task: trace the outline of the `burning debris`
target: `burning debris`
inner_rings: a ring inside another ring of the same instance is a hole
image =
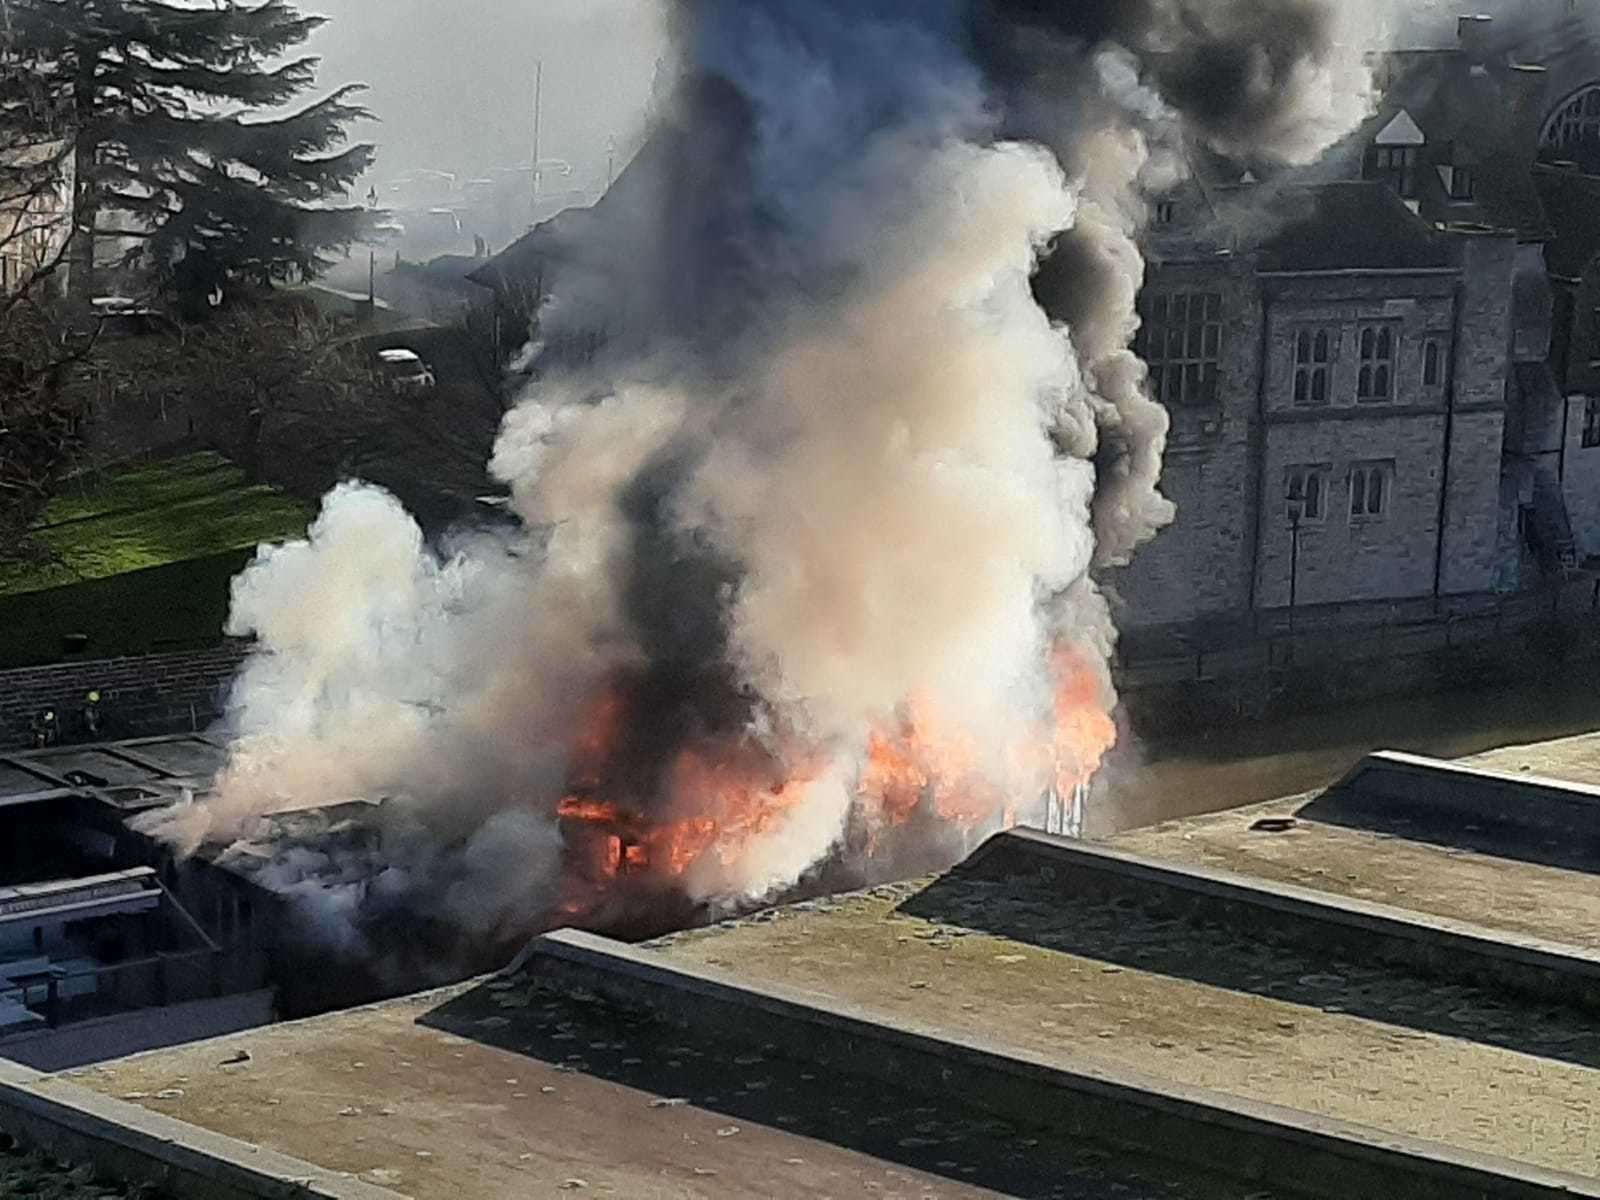
[[[1167,423],[1132,355],[1144,190],[1173,179],[1185,137],[1301,160],[1355,121],[1367,99],[1357,46],[1337,36],[1348,5],[1298,0],[1110,4],[877,0],[682,0],[674,24],[683,85],[605,217],[572,225],[539,336],[605,328],[605,348],[589,365],[544,377],[507,418],[493,462],[528,533],[512,539],[467,536],[435,552],[392,497],[358,484],[335,489],[306,542],[266,549],[235,584],[232,630],[260,640],[231,698],[236,741],[214,796],[155,820],[181,846],[232,841],[284,807],[389,796],[380,859],[325,912],[342,926],[402,910],[451,924],[472,944],[505,942],[553,922],[648,925],[669,910],[751,904],[794,888],[869,880],[944,865],[985,833],[1017,821],[1070,823],[1116,734],[1107,660],[1115,633],[1092,568],[1122,561],[1172,517],[1156,486]]]

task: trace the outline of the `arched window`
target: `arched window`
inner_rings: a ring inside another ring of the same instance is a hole
[[[1359,340],[1360,358],[1357,393],[1358,402],[1383,402],[1392,399],[1393,372],[1397,335],[1389,325],[1367,325],[1362,327]]]
[[[1440,382],[1440,351],[1438,342],[1430,339],[1424,345],[1423,378],[1424,385],[1430,387],[1437,386]]]
[[[1296,335],[1294,346],[1293,400],[1296,405],[1322,405],[1328,402],[1328,385],[1331,355],[1331,341],[1329,332],[1325,329],[1303,330]]]
[[[1350,474],[1350,514],[1353,519],[1368,520],[1382,518],[1387,512],[1393,468],[1392,463],[1368,463],[1354,465]]]
[[[1328,468],[1325,464],[1288,467],[1285,476],[1285,515],[1291,523],[1318,523],[1323,520],[1326,510],[1325,500],[1328,488]]]
[[[1567,99],[1548,119],[1541,137],[1541,148],[1544,157],[1579,157],[1579,152],[1586,148],[1593,152],[1600,147],[1600,84],[1590,84]]]

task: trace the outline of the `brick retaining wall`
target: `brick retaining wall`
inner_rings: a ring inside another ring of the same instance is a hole
[[[31,718],[40,710],[54,706],[62,723],[63,741],[77,737],[78,714],[87,691],[96,690],[101,694],[102,737],[122,737],[203,728],[220,716],[230,682],[249,649],[249,642],[234,641],[202,650],[70,663],[0,671],[0,749],[15,749],[29,744]]]

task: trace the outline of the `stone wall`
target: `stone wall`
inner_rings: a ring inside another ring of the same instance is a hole
[[[1500,485],[1504,416],[1502,408],[1457,413],[1453,421],[1447,508],[1441,566],[1441,592],[1446,595],[1468,594],[1495,588],[1501,557],[1500,534]]]
[[[1291,570],[1298,557],[1295,599],[1299,605],[1416,597],[1433,592],[1447,393],[1445,366],[1451,357],[1457,275],[1452,271],[1406,274],[1304,275],[1270,279],[1263,502],[1256,602],[1265,609],[1289,604]],[[1361,332],[1368,325],[1384,325],[1396,339],[1391,401],[1365,403],[1357,398]],[[1321,406],[1294,403],[1296,337],[1320,332],[1333,341],[1327,399]],[[1321,515],[1301,522],[1297,549],[1284,504],[1289,469],[1317,468],[1326,487]],[[1356,469],[1374,465],[1391,472],[1387,507],[1381,516],[1352,515],[1351,480]],[[1437,346],[1440,370],[1430,383],[1424,372],[1426,346]],[[1481,483],[1498,486],[1498,436],[1490,463]],[[1498,525],[1491,505],[1490,534]]]
[[[1223,319],[1218,404],[1212,407],[1174,409],[1161,489],[1178,507],[1175,522],[1136,553],[1130,566],[1116,572],[1111,581],[1122,602],[1118,621],[1130,628],[1165,625],[1248,609],[1254,525],[1252,446],[1260,369],[1261,317],[1258,289],[1246,262],[1167,263],[1153,270],[1151,288],[1159,292],[1216,292],[1221,294]]]
[[[1500,687],[1516,681],[1548,680],[1567,670],[1586,678],[1600,659],[1600,587],[1588,579],[1575,579],[1556,591],[1507,597],[1474,613],[1465,611],[1447,619],[1402,619],[1391,625],[1304,628],[1297,634],[1264,636],[1253,643],[1211,653],[1119,664],[1115,682],[1137,731],[1172,736],[1234,724],[1336,710],[1360,699]]]
[[[1579,394],[1567,398],[1565,420],[1565,454],[1563,484],[1580,556],[1600,555],[1600,447],[1583,447],[1582,438],[1589,396]]]
[[[1321,518],[1300,523],[1295,603],[1305,605],[1424,596],[1432,593],[1438,525],[1438,497],[1444,421],[1442,413],[1377,419],[1325,420],[1272,425],[1268,434],[1265,472],[1271,505],[1262,524],[1258,602],[1263,609],[1288,606],[1290,595],[1290,571],[1295,559],[1294,536],[1282,501],[1285,476],[1290,467],[1316,465],[1324,470],[1327,489]],[[1350,493],[1352,471],[1370,462],[1392,465],[1387,510],[1379,517],[1352,517]],[[1487,481],[1498,483],[1498,440]],[[1497,525],[1491,514],[1488,531],[1492,545]]]
[[[236,641],[201,651],[68,663],[0,672],[0,748],[12,749],[28,745],[31,719],[40,710],[53,707],[59,715],[65,738],[79,737],[78,716],[86,693],[96,689],[101,695],[102,737],[126,737],[205,727],[221,715],[229,685],[248,649],[248,643]]]

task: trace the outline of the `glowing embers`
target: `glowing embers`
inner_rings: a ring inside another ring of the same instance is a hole
[[[1019,722],[1014,739],[985,745],[922,696],[906,702],[893,721],[866,732],[861,748],[818,747],[772,731],[723,733],[674,726],[664,739],[659,714],[644,710],[637,687],[620,680],[598,697],[580,723],[569,771],[570,789],[557,806],[569,850],[565,912],[575,916],[595,911],[624,893],[657,893],[675,889],[692,897],[716,893],[730,882],[764,879],[760,860],[785,839],[791,826],[827,824],[800,818],[837,812],[832,831],[808,850],[817,860],[790,864],[790,881],[807,867],[848,860],[860,880],[949,864],[981,836],[1024,820],[1041,821],[1050,805],[1071,802],[1097,770],[1116,737],[1105,672],[1085,653],[1064,645],[1051,654],[1053,700],[1034,721]]]
[[[807,773],[786,764],[752,737],[702,736],[660,756],[631,743],[629,713],[636,707],[621,684],[601,696],[580,728],[570,774],[571,790],[557,806],[579,874],[599,883],[638,875],[669,881],[682,877],[709,855],[725,865],[735,862],[754,841],[777,832],[796,807],[803,803],[809,780]]]

